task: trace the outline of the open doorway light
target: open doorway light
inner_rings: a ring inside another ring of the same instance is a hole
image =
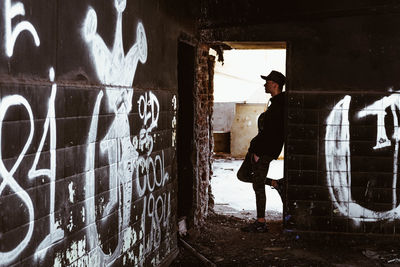
[[[266,96],[264,90],[264,80],[260,79],[260,75],[265,75],[269,74],[271,70],[276,70],[284,74],[286,69],[286,49],[239,49],[241,50],[233,49],[224,52],[224,62],[216,62],[215,66],[214,83],[214,103],[221,103],[231,102],[240,103],[266,103]]]
[[[212,190],[214,197],[215,209],[216,213],[228,214],[244,218],[255,217],[255,196],[251,184],[241,182],[236,177],[236,173],[247,151],[250,141],[257,133],[257,120],[259,115],[266,110],[270,96],[265,93],[264,82],[259,75],[268,75],[272,69],[286,74],[286,49],[280,47],[280,49],[236,49],[224,51],[224,63],[216,62],[214,73],[214,112],[213,119],[215,160],[213,166],[213,177],[211,181]],[[266,185],[267,205],[267,219],[273,219],[278,220],[282,219],[282,202],[278,192]],[[268,177],[276,179],[283,177],[283,160],[271,161]]]

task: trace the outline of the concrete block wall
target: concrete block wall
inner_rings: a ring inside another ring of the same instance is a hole
[[[303,40],[293,41],[291,53],[295,68],[291,65],[291,83],[287,101],[288,113],[286,148],[286,168],[285,173],[288,178],[288,185],[286,209],[286,227],[288,231],[312,233],[317,232],[336,234],[395,236],[399,234],[398,221],[398,161],[398,134],[397,129],[398,119],[397,92],[400,80],[397,74],[400,65],[392,61],[391,56],[399,52],[398,48],[400,32],[387,26],[400,21],[391,14],[387,13],[378,17],[367,14],[362,16],[350,17],[330,18],[319,24],[307,24],[310,36],[314,41],[307,43]],[[333,41],[346,32],[352,34],[343,42]]]
[[[315,231],[339,233],[397,235],[399,231],[397,211],[398,207],[397,178],[397,128],[397,107],[395,103],[399,97],[397,93],[387,95],[378,93],[354,92],[345,94],[334,93],[321,96],[317,93],[304,93],[292,92],[288,98],[288,121],[287,159],[288,195],[286,222],[289,231],[306,232]]]
[[[300,235],[321,233],[335,235],[370,235],[395,237],[399,234],[398,159],[398,127],[399,109],[400,64],[397,59],[400,51],[400,38],[398,9],[399,5],[391,1],[377,3],[373,1],[335,2],[323,2],[313,1],[297,6],[287,1],[270,3],[254,0],[238,5],[225,1],[204,1],[204,11],[202,37],[206,42],[239,42],[250,43],[287,42],[287,128],[285,160],[285,175],[288,181],[286,199],[284,205],[284,230]],[[273,10],[267,15],[263,14],[262,10]]]
[[[174,1],[173,9],[155,1],[129,1],[123,0],[89,1],[23,1],[5,0],[0,3],[0,44],[0,251],[0,266],[157,266],[167,261],[177,253],[176,220],[177,190],[175,152],[176,144],[177,81],[176,76],[178,38],[181,33],[193,34],[194,24],[184,15],[189,12]]]

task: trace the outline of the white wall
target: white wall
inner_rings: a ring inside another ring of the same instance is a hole
[[[275,49],[273,50],[228,50],[224,52],[224,64],[216,61],[214,79],[214,102],[258,103],[266,103],[268,99],[264,91],[264,80],[260,78],[260,75],[265,75],[269,74],[271,70],[276,70],[285,74],[286,56],[286,49]]]

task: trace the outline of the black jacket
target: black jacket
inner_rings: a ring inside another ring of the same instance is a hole
[[[262,156],[266,155],[276,159],[278,158],[283,146],[284,140],[284,133],[285,93],[283,92],[271,98],[271,104],[266,111],[259,116],[258,121],[258,125],[259,131],[257,135],[251,140],[249,149],[248,151],[257,155],[258,156]]]

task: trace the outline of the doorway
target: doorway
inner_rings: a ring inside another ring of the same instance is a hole
[[[214,197],[214,208],[216,213],[231,215],[242,218],[250,218],[255,217],[255,196],[251,184],[239,181],[236,177],[236,173],[240,166],[247,151],[250,141],[258,133],[257,124],[258,116],[266,110],[270,96],[265,94],[264,87],[264,82],[259,75],[266,75],[272,70],[277,70],[286,75],[286,43],[261,43],[257,44],[245,43],[228,44],[235,49],[224,51],[224,63],[216,62],[214,73],[214,112],[213,119],[214,151],[213,176],[211,182],[211,186]],[[267,203],[267,219],[282,220],[283,205],[281,198],[276,190],[266,185]],[[279,159],[271,162],[268,177],[275,179],[283,178],[284,162],[283,149]],[[211,54],[216,53],[211,50]]]
[[[192,218],[193,200],[193,187],[194,167],[192,162],[194,126],[194,101],[193,96],[195,77],[195,47],[185,42],[179,41],[178,46],[178,101],[179,105],[178,112],[177,135],[177,155],[178,189],[178,219],[183,217]]]

